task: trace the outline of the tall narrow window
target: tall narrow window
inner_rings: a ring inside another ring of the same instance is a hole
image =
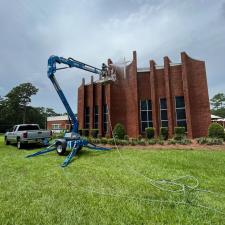
[[[94,109],[94,129],[98,129],[98,115],[99,117],[98,110],[98,106],[95,106]]]
[[[168,123],[167,108],[167,103],[166,98],[160,98],[160,115],[161,123],[161,127],[168,127]]]
[[[85,110],[85,129],[89,129],[90,125],[90,112],[89,107],[86,107]]]
[[[106,133],[107,133],[108,125],[108,119],[107,121],[108,113],[108,109],[107,104],[104,104],[103,107],[103,132]]]
[[[149,127],[153,127],[152,118],[152,109],[151,100],[141,100],[140,103],[140,111],[141,127],[141,132],[145,132],[145,128]]]
[[[187,127],[186,120],[185,104],[184,100],[184,96],[176,96],[175,99],[176,115],[176,122],[177,126],[181,127],[185,127],[185,128]]]

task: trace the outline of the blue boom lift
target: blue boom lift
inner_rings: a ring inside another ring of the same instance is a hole
[[[88,142],[87,140],[81,138],[78,132],[78,121],[71,108],[67,100],[56,79],[54,74],[55,74],[57,70],[60,70],[74,67],[77,68],[88,71],[92,73],[99,74],[101,79],[98,81],[101,82],[107,83],[116,79],[112,76],[111,76],[107,66],[103,62],[102,69],[96,68],[87,64],[78,61],[72,58],[67,59],[62,57],[55,56],[51,56],[48,60],[48,71],[47,73],[49,78],[53,84],[61,100],[64,105],[70,119],[72,123],[72,128],[71,132],[65,133],[64,138],[55,140],[54,144],[51,145],[45,149],[37,152],[33,154],[26,156],[28,158],[36,156],[50,152],[56,150],[59,155],[64,155],[67,148],[72,149],[72,150],[61,165],[62,167],[66,167],[81,149],[84,147],[95,150],[111,150],[108,148],[100,147]],[[57,64],[62,64],[66,65],[65,67],[57,68]]]

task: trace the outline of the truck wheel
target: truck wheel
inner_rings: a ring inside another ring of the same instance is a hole
[[[56,145],[56,150],[59,156],[60,155],[64,155],[66,151],[66,145],[65,144],[61,142],[57,142]]]
[[[17,149],[22,149],[22,144],[20,140],[21,139],[17,139]]]
[[[4,140],[5,145],[9,145],[10,144],[6,136],[5,138],[5,142]]]

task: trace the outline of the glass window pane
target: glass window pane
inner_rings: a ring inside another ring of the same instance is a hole
[[[167,114],[167,110],[161,110],[161,120],[168,120]]]
[[[141,114],[141,121],[147,121],[147,111],[142,111]]]
[[[177,121],[177,126],[179,127],[183,127],[187,128],[187,125],[185,120],[183,121]]]
[[[148,108],[148,110],[152,110],[152,107],[151,100],[147,100]]]
[[[141,125],[142,132],[145,132],[145,128],[149,127],[148,126],[148,123],[146,122],[142,122]]]
[[[85,110],[85,114],[88,115],[89,113],[89,107],[86,107]]]
[[[94,109],[94,114],[98,114],[98,106],[95,106]]]
[[[168,127],[168,121],[162,121],[161,126],[164,127]]]
[[[106,134],[107,131],[107,123],[103,123],[103,129]]]
[[[141,103],[141,110],[147,110],[147,104],[146,100],[142,100]]]
[[[167,109],[167,105],[166,98],[162,98],[161,100],[160,98],[160,109]]]
[[[148,119],[149,117],[149,121],[152,121],[152,111],[148,111],[148,115],[149,116]]]
[[[103,114],[106,113],[108,113],[108,109],[106,104],[104,105],[103,106]]]
[[[185,109],[177,109],[176,112],[177,116],[177,120],[181,120],[186,119]]]
[[[176,108],[181,108],[185,107],[184,98],[184,96],[177,96],[175,97],[176,99]]]
[[[148,122],[148,127],[153,127],[153,123],[152,122]]]

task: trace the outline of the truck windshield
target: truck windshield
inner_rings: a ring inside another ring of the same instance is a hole
[[[39,127],[36,125],[25,125],[23,126],[19,126],[19,127],[18,131],[22,131],[31,130],[39,130]]]

